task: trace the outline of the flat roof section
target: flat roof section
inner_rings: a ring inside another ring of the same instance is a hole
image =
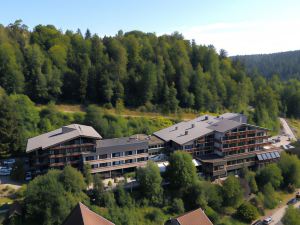
[[[164,144],[164,141],[161,139],[157,137],[152,135],[140,134],[136,134],[129,137],[137,139],[139,140],[146,141],[150,144],[148,145],[153,145]]]

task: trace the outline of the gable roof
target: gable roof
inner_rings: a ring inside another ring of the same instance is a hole
[[[213,225],[213,224],[201,208],[199,208],[193,211],[188,212],[174,219],[175,220],[181,225]]]
[[[67,218],[64,222],[63,225],[116,225],[103,217],[90,210],[88,207],[81,203],[78,203],[77,205],[71,212]]]
[[[76,138],[80,137],[84,137],[96,139],[100,139],[102,138],[93,127],[77,124],[70,124],[72,125],[65,126],[50,132],[42,134],[38,136],[28,139],[27,145],[26,152],[30,152],[40,148],[45,149],[61,143]]]

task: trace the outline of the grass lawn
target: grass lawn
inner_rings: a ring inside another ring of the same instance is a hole
[[[195,111],[195,112],[187,110],[187,111],[183,110],[181,113],[177,114],[171,113],[166,115],[161,113],[155,112],[142,112],[137,109],[133,109],[125,108],[121,113],[117,113],[115,109],[114,108],[110,109],[109,109],[99,106],[99,107],[103,112],[114,115],[118,115],[126,117],[149,117],[151,118],[156,117],[160,117],[162,116],[166,118],[178,120],[188,120],[193,119],[202,114],[218,115],[216,114],[206,112],[202,112],[200,113]],[[83,106],[76,104],[75,105],[69,104],[57,104],[56,107],[58,111],[69,113],[85,113],[85,109],[84,106]],[[46,105],[37,105],[38,109],[42,109],[46,107]]]
[[[0,197],[0,205],[2,205],[6,203],[11,203],[14,201],[12,199],[5,197]]]

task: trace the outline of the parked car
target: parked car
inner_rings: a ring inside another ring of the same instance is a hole
[[[297,203],[297,198],[294,198],[290,200],[287,202],[287,205],[295,205],[293,204]]]
[[[6,176],[10,175],[12,170],[11,169],[11,168],[4,167],[0,167],[0,175],[2,176]]]
[[[26,172],[25,177],[25,181],[29,181],[32,180],[32,176],[31,172]]]
[[[272,217],[268,217],[263,220],[263,224],[266,225],[271,224],[272,220]]]
[[[263,225],[263,221],[259,220],[257,221],[256,221],[251,225]]]
[[[7,166],[11,167],[16,161],[15,159],[6,159],[8,160],[4,160],[3,163],[6,167]]]

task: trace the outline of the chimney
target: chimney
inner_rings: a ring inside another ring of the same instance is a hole
[[[188,131],[186,129],[185,134],[186,135],[188,135]]]
[[[195,126],[195,124],[191,124],[191,128],[194,128]]]

